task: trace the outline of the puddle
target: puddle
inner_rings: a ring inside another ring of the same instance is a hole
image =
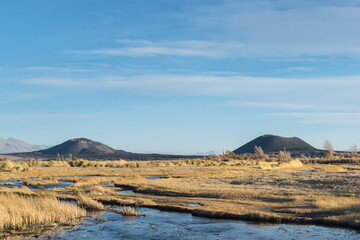
[[[24,187],[23,180],[15,179],[10,179],[12,180],[0,181],[0,187],[4,187],[11,188],[16,187],[21,188],[23,185]]]
[[[28,188],[36,190],[36,189],[40,189],[36,187],[40,187],[45,189],[49,189],[62,188],[70,186],[74,184],[73,182],[61,182],[60,180],[60,184],[54,184],[42,185],[30,186],[32,185],[27,186]]]
[[[134,191],[130,189],[126,190],[121,190],[117,192],[120,193],[130,194],[134,193]]]
[[[317,169],[311,169],[307,170],[303,170],[299,172],[317,172]]]
[[[164,178],[166,178],[166,176],[153,176],[149,177],[146,177],[146,179],[151,180],[158,180]]]
[[[188,206],[195,207],[202,207],[202,205],[201,204],[187,203]]]
[[[104,187],[114,187],[115,186],[114,183],[111,183],[102,185],[100,186]]]
[[[144,217],[134,217],[124,216],[111,212],[103,212],[87,217],[82,224],[76,226],[65,230],[56,230],[49,236],[40,237],[40,239],[54,239],[61,240],[65,239],[69,240],[80,239],[128,239],[132,240],[145,239],[157,239],[162,240],[175,239],[193,239],[197,240],[204,239],[227,239],[231,240],[236,239],[261,240],[274,239],[311,239],[315,240],[332,239],[341,239],[358,240],[360,236],[356,231],[352,230],[331,228],[309,225],[291,225],[287,224],[271,225],[256,225],[241,221],[209,219],[209,218],[196,217],[186,213],[166,212],[154,209],[144,208],[135,209],[148,216]]]
[[[21,188],[21,187],[25,186],[30,189],[34,190],[47,189],[62,188],[70,186],[74,184],[73,182],[60,181],[60,183],[59,184],[55,184],[37,185],[25,185],[23,181],[24,180],[15,179],[11,179],[13,180],[1,181],[0,182],[0,187],[14,188],[15,187]],[[10,183],[8,182],[13,183],[10,185],[5,185],[6,183]],[[31,179],[34,180],[36,179]]]

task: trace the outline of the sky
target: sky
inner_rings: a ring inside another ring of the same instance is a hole
[[[337,1],[305,0],[301,1],[283,0],[196,0],[61,0],[2,0],[0,7],[0,138],[14,137],[35,144],[55,145],[72,138],[84,137],[104,143],[114,148],[135,152],[195,153],[226,149],[233,150],[264,133],[290,137],[296,136],[321,149],[325,139],[329,139],[336,150],[348,150],[352,144],[360,145],[360,0]]]

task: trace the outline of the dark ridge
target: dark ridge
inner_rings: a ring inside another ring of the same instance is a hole
[[[77,139],[72,139],[60,144],[50,148],[44,150],[27,153],[23,153],[11,154],[16,156],[37,158],[36,157],[48,159],[56,159],[58,154],[62,156],[67,157],[71,154],[73,156],[90,160],[117,160],[121,159],[128,160],[163,160],[182,159],[201,158],[204,156],[190,155],[179,155],[163,154],[159,154],[151,153],[153,154],[135,153],[129,152],[122,150],[116,150],[104,144],[84,138],[75,138]]]
[[[249,142],[233,151],[234,153],[239,154],[250,153],[254,153],[255,146],[260,146],[265,153],[271,155],[276,154],[280,151],[284,150],[284,148],[293,155],[295,156],[303,154],[310,156],[316,155],[320,155],[324,152],[315,148],[309,144],[299,138],[295,137],[289,138],[267,134],[254,139]]]

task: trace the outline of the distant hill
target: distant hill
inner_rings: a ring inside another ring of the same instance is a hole
[[[143,153],[135,153],[129,152],[122,150],[116,150],[102,143],[94,141],[84,138],[75,138],[50,148],[42,150],[29,153],[19,153],[14,156],[29,157],[39,157],[43,158],[52,159],[56,158],[58,154],[67,157],[71,154],[71,155],[79,158],[83,158],[91,160],[103,159],[106,160],[117,160],[121,159],[130,160],[160,160],[173,159],[194,158],[203,157],[196,155],[183,155],[161,154],[157,154],[153,153],[149,154]]]
[[[23,141],[13,138],[4,139],[0,138],[0,154],[14,153],[23,152],[31,152],[40,150],[48,148],[50,146],[40,145],[33,145]]]
[[[196,155],[200,155],[204,156],[211,155],[220,155],[224,153],[224,150],[211,150],[213,151],[203,152],[198,152],[194,154]]]
[[[306,155],[319,155],[323,153],[323,150],[319,150],[297,137],[293,137],[289,138],[267,134],[259,137],[249,142],[233,151],[233,152],[237,154],[250,153],[254,153],[255,146],[260,146],[265,153],[270,155],[275,154],[284,149],[284,148],[294,156],[303,154]]]
[[[116,150],[112,149],[112,148],[99,142],[94,141],[84,138],[75,138],[77,139],[72,139],[67,141],[63,143],[47,149],[39,151],[41,154],[57,155],[58,153],[62,155],[66,155],[70,154],[77,155],[92,155],[90,154],[97,155],[112,154],[116,153]]]

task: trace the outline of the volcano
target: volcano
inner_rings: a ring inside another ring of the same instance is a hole
[[[284,137],[268,134],[256,138],[249,142],[233,151],[234,153],[239,154],[250,153],[254,153],[255,146],[260,146],[265,154],[271,155],[276,154],[280,151],[282,151],[285,149],[289,152],[294,156],[300,155],[302,154],[310,156],[315,155],[320,155],[323,151],[315,148],[301,139],[296,137],[292,137],[290,138]]]
[[[85,138],[74,138],[53,147],[43,150],[26,153],[17,153],[12,155],[16,156],[25,157],[31,157],[35,158],[37,157],[45,159],[56,159],[58,155],[62,156],[67,157],[71,154],[73,156],[90,160],[117,160],[121,159],[128,160],[162,160],[181,159],[198,158],[203,156],[193,155],[183,155],[161,154],[152,153],[148,154],[144,153],[135,153],[129,152],[122,150],[117,150],[110,147],[100,142],[95,141]]]
[[[87,155],[91,154],[96,155],[112,154],[116,153],[116,150],[104,144],[84,138],[78,138],[74,139],[71,139],[63,143],[50,148],[45,150],[37,151],[43,154],[58,155],[56,154],[66,155],[70,154],[75,155]]]

